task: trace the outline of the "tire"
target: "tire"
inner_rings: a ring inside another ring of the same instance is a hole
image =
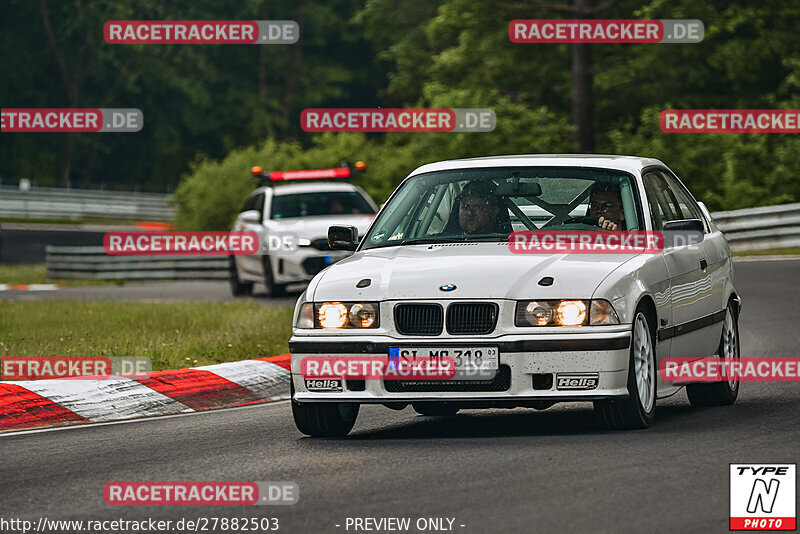
[[[233,296],[247,296],[252,294],[253,288],[253,282],[242,282],[239,278],[234,257],[229,257],[229,277],[231,292]]]
[[[298,430],[304,434],[313,437],[345,437],[353,427],[356,421],[359,409],[359,404],[351,403],[310,403],[302,404],[292,401],[292,410],[294,421]]]
[[[458,414],[459,408],[451,404],[438,402],[432,403],[420,402],[422,403],[412,403],[412,408],[419,414],[425,416],[448,416]]]
[[[278,284],[274,282],[274,277],[272,269],[272,265],[269,256],[263,256],[264,278],[264,282],[266,286],[268,295],[273,298],[278,297],[282,297],[286,295],[286,284]]]
[[[689,401],[694,407],[732,405],[737,400],[739,388],[739,380],[734,378],[718,382],[687,385],[686,390]],[[728,359],[734,361],[740,359],[740,349],[738,323],[738,318],[730,301],[727,307],[719,346],[717,352],[717,357],[724,360]]]
[[[294,388],[292,380],[290,390],[292,399],[291,403],[293,418],[297,429],[302,433],[312,437],[344,437],[352,430],[357,418],[360,405],[356,403],[299,403],[294,400]]]
[[[655,365],[655,346],[653,340],[653,330],[651,326],[651,319],[641,306],[636,310],[632,327],[632,339],[629,359],[627,384],[629,393],[629,398],[622,400],[595,401],[594,405],[595,413],[602,424],[608,429],[640,429],[649,427],[654,420],[657,380]]]

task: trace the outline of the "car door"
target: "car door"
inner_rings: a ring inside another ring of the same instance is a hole
[[[703,343],[703,337],[709,334],[702,328],[697,328],[697,321],[702,318],[711,298],[711,281],[704,266],[706,262],[702,243],[665,248],[663,253],[670,279],[669,286],[672,309],[671,323],[661,324],[658,334],[659,340],[672,339],[670,356],[693,358],[707,356],[707,343]],[[643,181],[650,205],[653,218],[654,230],[662,231],[665,222],[690,218],[686,216],[664,173],[659,170],[653,170],[644,174]]]
[[[703,239],[699,246],[702,252],[705,277],[704,286],[698,302],[700,315],[694,327],[698,329],[698,334],[693,342],[699,353],[708,357],[716,352],[721,333],[725,307],[724,297],[726,280],[729,270],[729,257],[727,244],[721,232],[717,229],[713,232],[700,207],[686,187],[672,174],[666,171],[661,172],[671,191],[684,219],[698,219],[703,221],[704,230]]]

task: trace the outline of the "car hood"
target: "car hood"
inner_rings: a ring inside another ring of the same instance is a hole
[[[332,300],[475,299],[576,298],[591,298],[598,285],[613,271],[638,254],[516,254],[509,251],[507,243],[458,243],[460,244],[400,246],[375,249],[359,252],[327,268],[309,287],[308,298],[315,301]],[[538,283],[543,277],[553,277],[552,286],[543,286]],[[366,278],[372,281],[366,288],[356,288],[356,283]],[[456,285],[455,289],[445,292],[439,288],[446,284]]]
[[[272,232],[279,232],[293,235],[300,238],[316,239],[322,237],[327,237],[329,227],[334,225],[355,226],[358,230],[360,235],[364,234],[374,219],[374,215],[343,215],[321,216],[273,220],[269,221],[267,229]]]

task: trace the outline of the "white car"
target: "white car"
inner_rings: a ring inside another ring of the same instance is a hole
[[[732,404],[740,387],[735,377],[721,382],[691,383],[662,380],[657,371],[662,358],[739,358],[738,319],[741,303],[734,287],[730,248],[702,203],[698,203],[672,171],[659,160],[639,157],[590,155],[521,155],[447,161],[425,165],[412,172],[391,196],[359,244],[355,228],[338,226],[329,229],[329,239],[336,248],[355,250],[353,255],[317,275],[297,302],[291,341],[292,411],[299,431],[312,436],[343,436],[353,428],[360,404],[375,403],[400,410],[409,404],[422,415],[449,415],[466,408],[517,407],[546,408],[557,402],[592,401],[600,420],[610,428],[645,428],[653,421],[656,400],[673,395],[685,385],[692,405]],[[520,230],[600,230],[597,209],[620,230],[693,231],[700,236],[694,244],[667,247],[657,252],[516,254],[509,247],[509,232]],[[489,379],[404,380],[375,377],[359,380],[349,375],[327,380],[309,379],[304,359],[325,357],[424,358],[438,354],[454,356],[459,371],[479,368],[493,371]],[[492,227],[469,226],[482,210],[489,210]],[[475,199],[484,193],[485,203]]]
[[[252,294],[253,283],[264,283],[271,297],[284,296],[287,284],[306,283],[326,267],[348,256],[350,252],[330,249],[327,240],[327,230],[332,225],[352,225],[363,234],[374,219],[378,207],[360,187],[347,183],[324,181],[314,181],[259,187],[248,197],[233,226],[233,231],[252,231],[258,234],[260,249],[257,254],[229,256],[229,268],[231,291],[235,296]]]

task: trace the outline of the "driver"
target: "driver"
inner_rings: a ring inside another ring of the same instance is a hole
[[[472,181],[465,186],[460,196],[458,207],[458,223],[462,232],[466,234],[482,234],[499,233],[503,231],[503,226],[499,219],[500,209],[497,198],[493,193],[493,188],[485,181]]]
[[[597,183],[593,187],[590,195],[589,212],[589,216],[598,219],[597,226],[605,230],[618,230],[622,228],[625,218],[620,195],[618,189],[602,184]]]

